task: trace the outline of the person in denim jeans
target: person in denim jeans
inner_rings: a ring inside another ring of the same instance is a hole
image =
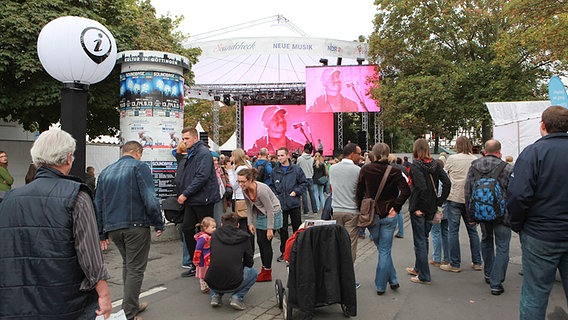
[[[475,216],[475,209],[474,205],[471,201],[472,192],[478,179],[491,175],[495,176],[496,170],[500,170],[499,174],[496,178],[503,191],[507,189],[509,182],[509,177],[513,170],[513,166],[501,160],[501,145],[499,141],[495,140],[488,140],[485,144],[485,156],[472,162],[471,166],[468,173],[465,188],[466,209],[468,213],[469,221],[480,223],[482,234],[482,239],[481,244],[484,263],[484,271],[485,281],[490,284],[492,295],[499,295],[504,292],[503,283],[505,279],[509,258],[509,247],[511,236],[511,230],[505,223],[503,215],[492,221],[476,221]]]
[[[470,223],[466,213],[465,204],[465,196],[464,192],[466,177],[472,161],[477,160],[476,156],[472,154],[472,145],[468,138],[461,136],[456,139],[456,149],[458,153],[450,156],[446,162],[445,169],[451,181],[452,186],[446,205],[446,213],[448,220],[448,225],[449,233],[448,240],[450,265],[440,265],[441,270],[457,273],[461,271],[461,257],[459,237],[460,220],[464,221],[469,238],[472,263],[473,270],[482,271],[482,264],[479,235],[477,230],[477,226],[474,222]]]
[[[568,150],[568,109],[558,106],[553,106],[546,109],[542,114],[540,126],[541,138],[524,149],[516,161],[507,192],[507,207],[510,219],[510,226],[513,231],[520,233],[524,276],[521,290],[520,319],[545,319],[549,296],[555,281],[557,270],[559,270],[565,294],[568,299],[568,221],[566,217],[566,208],[568,208],[568,189],[565,184],[568,179],[568,172],[565,168]]]
[[[379,197],[380,202],[386,201],[389,204],[385,207],[388,212],[379,212],[383,217],[377,216],[375,225],[368,227],[372,239],[378,251],[378,259],[375,277],[375,286],[377,294],[380,295],[385,294],[387,282],[392,290],[398,289],[400,285],[398,281],[391,254],[393,238],[397,222],[396,216],[397,212],[401,210],[403,204],[410,195],[410,189],[400,170],[392,166],[383,189]],[[356,198],[358,207],[360,208],[362,200],[370,197],[375,198],[381,182],[389,164],[388,157],[390,150],[389,146],[383,143],[379,143],[372,147],[373,159],[377,159],[376,160],[363,166],[360,172],[357,184]]]
[[[428,236],[432,226],[432,220],[437,210],[438,206],[442,205],[450,192],[451,182],[447,175],[438,162],[432,159],[430,155],[428,142],[424,139],[417,139],[414,144],[414,149],[413,154],[414,160],[410,167],[411,193],[409,200],[409,209],[413,236],[415,255],[415,267],[405,268],[408,273],[414,276],[410,281],[421,284],[431,284],[431,279],[428,261]],[[442,191],[440,196],[438,196],[437,187],[441,181],[442,185]]]

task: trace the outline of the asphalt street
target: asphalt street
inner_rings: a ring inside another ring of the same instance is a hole
[[[362,285],[357,291],[358,319],[397,320],[461,319],[466,320],[493,319],[506,320],[519,318],[519,304],[521,281],[521,252],[518,234],[513,234],[511,242],[510,261],[505,284],[505,293],[499,296],[491,296],[489,287],[484,281],[482,272],[470,268],[471,262],[468,237],[463,224],[460,229],[460,239],[462,258],[462,272],[453,274],[431,266],[432,285],[413,284],[404,269],[413,265],[414,257],[411,230],[408,219],[408,213],[405,213],[405,238],[394,239],[392,255],[401,287],[396,292],[388,289],[384,295],[377,296],[374,285],[374,277],[377,260],[376,246],[367,237],[359,240],[355,271],[357,280]],[[149,303],[148,309],[140,315],[145,319],[221,319],[258,320],[283,319],[282,312],[278,307],[274,289],[275,279],[281,279],[286,285],[287,273],[284,263],[277,262],[279,242],[278,236],[273,241],[274,254],[273,281],[255,284],[245,299],[246,311],[236,311],[229,306],[227,294],[223,300],[223,307],[211,308],[208,295],[200,292],[198,278],[183,278],[179,275],[185,270],[181,268],[182,245],[175,233],[175,227],[171,225],[168,232],[160,239],[153,240],[142,289],[141,300]],[[122,260],[117,249],[113,245],[103,254],[112,277],[109,282],[115,312],[119,311],[122,297]],[[556,281],[549,301],[547,319],[552,320],[568,319],[567,304],[560,281]],[[314,319],[344,319],[340,306],[336,305],[317,308]],[[300,311],[294,310],[294,319],[304,319]],[[255,257],[255,268],[261,268],[258,253]]]

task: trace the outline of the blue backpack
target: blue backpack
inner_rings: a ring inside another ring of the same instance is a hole
[[[476,221],[484,222],[488,222],[496,220],[502,220],[505,216],[506,205],[505,202],[505,190],[499,183],[498,178],[506,166],[507,162],[501,162],[494,170],[487,175],[480,172],[474,168],[474,185],[471,191],[471,196],[468,205],[470,213],[471,211]]]

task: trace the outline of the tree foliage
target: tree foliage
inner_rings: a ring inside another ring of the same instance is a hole
[[[520,32],[520,23],[509,17],[511,8],[505,6],[510,0],[375,0],[379,12],[375,16],[375,29],[370,38],[370,54],[380,65],[382,78],[373,93],[382,106],[384,122],[390,126],[400,126],[416,135],[432,132],[437,136],[451,136],[460,128],[479,128],[484,120],[487,124],[490,117],[483,103],[493,101],[536,100],[543,82],[550,75],[554,60],[552,55],[545,59],[534,59],[542,53],[525,44],[531,41],[528,34],[523,48],[521,41],[505,41],[513,34]],[[523,22],[537,29],[538,23]],[[520,3],[531,0],[516,0]],[[546,44],[542,43],[540,48],[545,48]]]
[[[173,18],[168,16],[156,17],[156,13],[149,0],[27,0],[2,0],[0,4],[0,79],[0,118],[19,122],[28,130],[44,130],[59,120],[61,100],[60,93],[62,85],[47,74],[43,69],[37,55],[37,38],[42,28],[53,19],[68,15],[86,17],[97,21],[106,26],[116,39],[118,51],[131,50],[151,50],[171,52],[187,57],[192,64],[196,63],[199,50],[183,48],[181,44],[186,36],[175,30],[183,17]],[[118,127],[119,115],[117,110],[118,100],[119,67],[115,69],[108,78],[99,83],[92,85],[89,92],[87,128],[87,133],[92,137],[105,134],[115,135]],[[193,76],[187,73],[186,82],[191,83]]]
[[[213,115],[213,101],[197,99],[186,99],[186,104],[184,110],[184,126],[195,127],[199,121],[204,129],[208,134],[213,141],[214,122]],[[219,144],[221,145],[227,141],[236,130],[236,112],[235,105],[230,106],[224,106],[219,109]]]

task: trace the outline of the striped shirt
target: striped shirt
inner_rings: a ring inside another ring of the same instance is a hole
[[[94,208],[91,198],[86,192],[80,191],[77,197],[72,215],[73,223],[73,233],[75,240],[75,249],[77,253],[78,261],[85,276],[85,278],[81,284],[80,289],[84,291],[92,290],[100,280],[108,280],[110,276],[107,269],[104,264],[103,257],[100,245]]]

